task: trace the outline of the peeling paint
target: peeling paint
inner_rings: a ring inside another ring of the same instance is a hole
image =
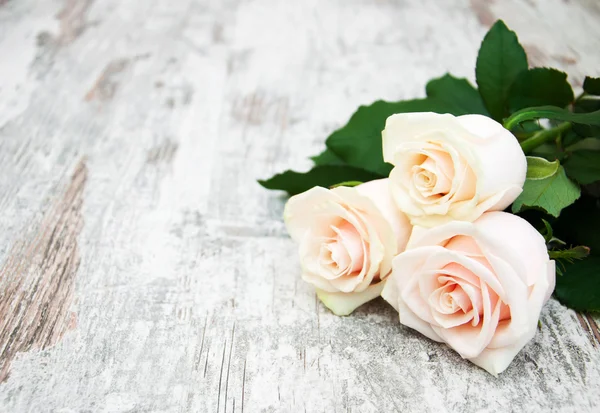
[[[56,39],[57,44],[62,45],[66,45],[71,43],[79,37],[85,30],[88,26],[87,15],[91,6],[94,2],[94,0],[65,0],[64,6],[58,13],[56,16],[60,23],[60,31]]]
[[[90,101],[94,100],[105,101],[112,99],[118,88],[118,83],[116,79],[117,75],[121,73],[130,63],[130,59],[118,59],[108,63],[94,83],[92,87],[88,91],[85,96],[85,101]]]
[[[524,44],[523,46],[526,52],[528,61],[530,67],[538,67],[543,66],[547,64],[548,58],[544,51],[534,44]]]
[[[162,144],[150,149],[147,154],[146,161],[148,164],[171,163],[178,149],[178,144],[174,142],[167,140]]]
[[[470,0],[470,6],[472,10],[476,16],[480,24],[486,27],[491,27],[497,19],[497,16],[493,12],[491,7],[494,3],[494,0]]]
[[[26,352],[33,349],[45,349],[57,343],[67,331],[76,325],[76,315],[70,311],[74,293],[74,284],[80,260],[77,239],[83,224],[81,210],[87,170],[83,160],[77,166],[64,195],[47,213],[30,240],[18,241],[13,247],[0,271],[0,383],[8,377],[11,360],[20,352]]]

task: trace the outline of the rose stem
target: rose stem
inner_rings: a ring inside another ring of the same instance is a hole
[[[568,122],[564,122],[553,128],[540,131],[531,137],[527,139],[520,143],[520,145],[524,153],[528,153],[537,147],[555,138],[570,129],[572,123]]]

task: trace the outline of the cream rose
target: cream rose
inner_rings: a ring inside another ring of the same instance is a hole
[[[486,211],[504,209],[512,203],[521,192],[525,180],[527,165],[525,156],[516,138],[500,124],[489,118],[481,115],[452,116],[426,112],[397,114],[388,117],[383,135],[383,159],[395,166],[390,175],[392,194],[399,208],[409,216],[413,224],[430,227],[452,220],[473,221]]]
[[[330,190],[318,186],[291,198],[285,208],[284,217],[287,228],[292,238],[300,244],[300,259],[302,267],[302,278],[315,286],[320,300],[337,315],[347,315],[360,305],[379,296],[384,285],[384,281],[391,271],[392,258],[405,249],[412,228],[406,216],[398,210],[390,196],[388,180],[384,179],[362,184],[356,187],[338,187]]]
[[[552,293],[555,283],[555,267],[548,255],[543,237],[529,224],[518,216],[502,212],[487,212],[473,223],[455,221],[430,229],[415,227],[405,252],[393,260],[393,271],[381,295],[399,312],[400,322],[434,340],[446,343],[463,357],[495,375],[505,370],[515,356],[535,334],[541,309]]]

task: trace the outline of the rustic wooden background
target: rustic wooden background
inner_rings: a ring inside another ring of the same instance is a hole
[[[391,100],[422,96],[427,79],[449,72],[471,78],[479,42],[491,24],[500,17],[520,35],[534,66],[552,65],[567,71],[573,84],[580,87],[584,74],[600,75],[600,3],[595,0],[327,0],[0,0],[0,412],[9,412],[455,412],[596,412],[600,401],[600,319],[574,313],[552,299],[543,311],[541,331],[498,379],[468,363],[448,349],[400,326],[393,311],[379,299],[346,318],[335,317],[318,302],[312,289],[300,280],[296,250],[280,221],[285,197],[262,189],[254,180],[288,168],[308,168],[307,157],[321,150],[326,135],[344,123],[357,106],[383,97]]]

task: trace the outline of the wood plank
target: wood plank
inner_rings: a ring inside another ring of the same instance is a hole
[[[381,299],[365,306],[349,317],[337,318],[320,305],[312,289],[300,280],[296,250],[281,221],[284,197],[260,188],[254,181],[289,167],[308,168],[308,156],[320,152],[325,135],[345,122],[356,107],[380,98],[395,99],[423,96],[425,81],[447,71],[473,79],[473,67],[480,40],[496,18],[503,18],[527,46],[531,64],[555,66],[567,71],[573,83],[580,86],[585,74],[597,74],[600,8],[594,0],[501,1],[355,0],[285,2],[274,0],[92,1],[0,1],[0,361],[8,376],[0,385],[0,412],[146,411],[151,412],[233,412],[550,411],[592,412],[600,403],[599,319],[570,311],[552,299],[543,311],[541,331],[498,379],[459,358],[454,352],[397,324],[397,316]],[[71,257],[66,278],[58,283],[56,268],[28,250],[51,246],[57,257]],[[52,286],[20,299],[6,285],[17,287],[21,298],[29,285]]]

